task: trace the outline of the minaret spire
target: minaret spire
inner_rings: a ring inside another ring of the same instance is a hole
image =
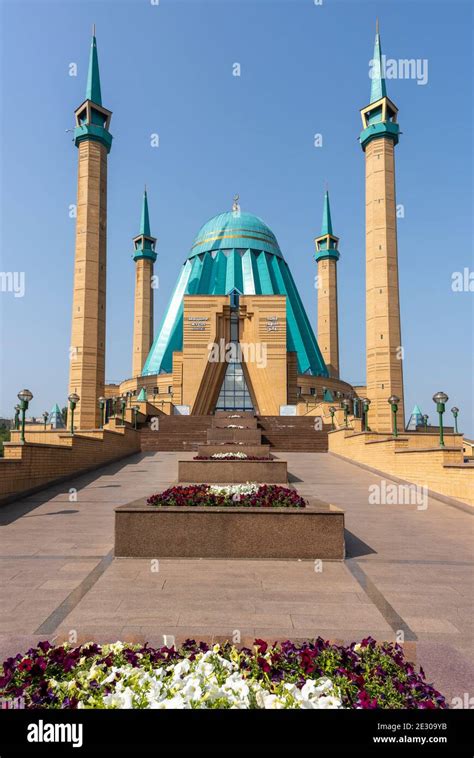
[[[366,195],[365,200],[366,218],[366,396],[371,402],[371,427],[374,431],[388,433],[392,430],[391,405],[386,401],[393,395],[399,396],[398,411],[399,428],[404,428],[403,375],[399,293],[395,176],[395,147],[399,140],[399,125],[397,121],[397,106],[387,97],[382,65],[383,61],[377,21],[372,73],[371,100],[361,111],[363,129],[360,135],[360,143],[365,155]]]
[[[79,151],[78,170],[77,217],[76,228],[74,279],[69,392],[78,394],[80,399],[74,419],[79,429],[96,429],[100,422],[98,398],[104,395],[105,377],[106,317],[106,273],[107,255],[106,248],[107,214],[107,158],[113,140],[109,128],[112,113],[102,106],[95,32],[93,27],[86,92],[86,98],[75,112],[74,142]]]
[[[333,235],[333,232],[331,216],[329,198],[329,193],[327,187],[324,195],[323,212],[323,216],[322,221],[321,236],[326,235]]]
[[[147,195],[146,185],[145,185],[143,197],[142,212],[141,217],[140,230],[139,234],[141,235],[150,237],[150,228],[149,215]]]
[[[374,103],[387,96],[381,45],[379,30],[379,23],[377,17],[376,24],[376,30],[374,48],[374,52],[372,62],[371,77],[372,75],[371,84],[370,103]]]
[[[157,254],[155,250],[156,238],[151,236],[148,203],[147,190],[145,185],[142,202],[140,226],[139,234],[133,239],[134,249],[133,259],[136,263],[134,319],[132,365],[132,377],[138,377],[142,375],[142,371],[153,342],[154,320],[153,286],[154,278],[153,272]]]
[[[338,244],[339,240],[333,233],[329,199],[329,193],[326,182],[326,190],[324,196],[321,235],[315,239],[316,251],[315,259],[317,263],[318,321],[317,341],[330,376],[335,378],[339,377],[338,309],[337,286],[337,262],[339,258]]]
[[[102,105],[100,79],[98,59],[97,46],[95,32],[95,24],[93,24],[91,46],[90,50],[88,74],[86,92],[86,100],[89,100],[98,105]]]

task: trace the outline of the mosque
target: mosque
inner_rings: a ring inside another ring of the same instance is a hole
[[[74,140],[79,152],[78,189],[69,392],[80,396],[75,418],[78,429],[94,429],[99,425],[99,398],[146,399],[167,414],[208,415],[219,411],[249,411],[267,416],[306,415],[318,403],[349,402],[351,412],[359,416],[361,401],[370,400],[371,429],[390,432],[392,422],[389,396],[398,396],[399,427],[404,425],[402,354],[399,299],[394,150],[399,138],[396,105],[387,97],[379,33],[377,27],[370,101],[361,111],[362,123],[360,142],[366,165],[366,386],[353,386],[340,377],[338,322],[338,289],[339,240],[333,231],[328,191],[324,195],[322,228],[315,240],[315,268],[307,273],[317,277],[317,333],[312,329],[313,314],[306,313],[288,262],[272,230],[258,216],[241,209],[237,195],[230,209],[209,219],[198,232],[183,263],[161,323],[155,333],[153,302],[157,258],[156,239],[151,233],[147,191],[143,195],[140,229],[133,241],[135,288],[132,376],[117,384],[105,384],[107,164],[112,142],[110,127],[112,113],[102,103],[96,37],[93,31],[85,101],[76,109]]]

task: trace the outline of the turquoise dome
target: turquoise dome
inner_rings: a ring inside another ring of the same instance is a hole
[[[143,375],[147,375],[171,372],[173,352],[183,350],[183,296],[188,295],[227,295],[235,290],[244,295],[285,295],[287,305],[287,349],[297,354],[298,373],[328,377],[328,372],[296,286],[287,263],[284,259],[274,234],[260,218],[250,213],[231,211],[214,216],[201,227],[181,270],[175,289],[143,369]]]
[[[206,252],[224,249],[254,249],[267,252],[281,256],[281,251],[275,236],[263,220],[253,214],[240,211],[231,211],[216,215],[204,224],[199,231],[191,248],[189,258]]]

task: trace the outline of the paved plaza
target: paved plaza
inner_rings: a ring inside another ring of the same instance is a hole
[[[432,498],[425,510],[413,505],[370,505],[368,487],[382,480],[376,474],[326,453],[283,453],[293,482],[303,495],[312,495],[344,508],[346,515],[346,562],[291,561],[259,560],[130,559],[113,557],[114,507],[163,489],[177,480],[177,459],[192,458],[192,453],[142,453],[0,509],[1,538],[0,651],[2,659],[44,639],[113,641],[121,639],[163,644],[163,638],[232,639],[248,642],[257,637],[274,640],[322,637],[352,642],[370,634],[378,640],[395,640],[402,631],[411,656],[424,666],[427,675],[449,697],[467,692],[474,673],[474,654],[470,629],[473,607],[472,513]]]

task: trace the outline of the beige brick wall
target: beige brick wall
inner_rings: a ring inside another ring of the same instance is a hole
[[[92,429],[99,425],[98,397],[104,394],[105,370],[106,269],[107,178],[107,149],[99,143],[89,139],[79,143],[79,154],[76,236],[71,341],[69,392],[75,392],[81,397],[74,416],[75,426],[79,429]]]
[[[153,338],[153,291],[151,285],[153,273],[153,264],[151,260],[147,259],[138,259],[136,263],[134,319],[133,346],[132,369],[132,376],[137,377],[141,376],[142,370],[152,344]]]
[[[109,429],[84,434],[78,433],[72,436],[66,433],[45,433],[35,432],[30,436],[27,432],[25,445],[15,441],[5,444],[5,457],[0,459],[0,502],[6,498],[22,493],[89,470],[124,457],[140,450],[140,435],[131,428],[116,427],[112,422]]]
[[[435,446],[438,437],[433,435],[433,447],[428,446],[426,437],[417,437],[417,434],[405,434],[399,438],[387,438],[382,435],[372,434],[357,434],[342,430],[329,433],[328,438],[329,451],[366,465],[403,480],[427,487],[433,491],[474,506],[474,466],[463,463],[461,435],[447,435],[446,440],[446,450]]]
[[[323,259],[318,261],[318,312],[317,335],[318,344],[331,377],[338,378],[339,372],[338,313],[337,288],[337,262],[333,259]]]
[[[403,373],[400,349],[402,345],[401,338],[398,269],[395,185],[394,142],[390,139],[373,139],[367,146],[365,151],[366,169],[366,366],[367,396],[371,401],[369,416],[369,426],[377,431],[391,431],[391,411],[387,400],[393,393],[401,398],[398,410],[398,427],[404,428],[403,385]]]

